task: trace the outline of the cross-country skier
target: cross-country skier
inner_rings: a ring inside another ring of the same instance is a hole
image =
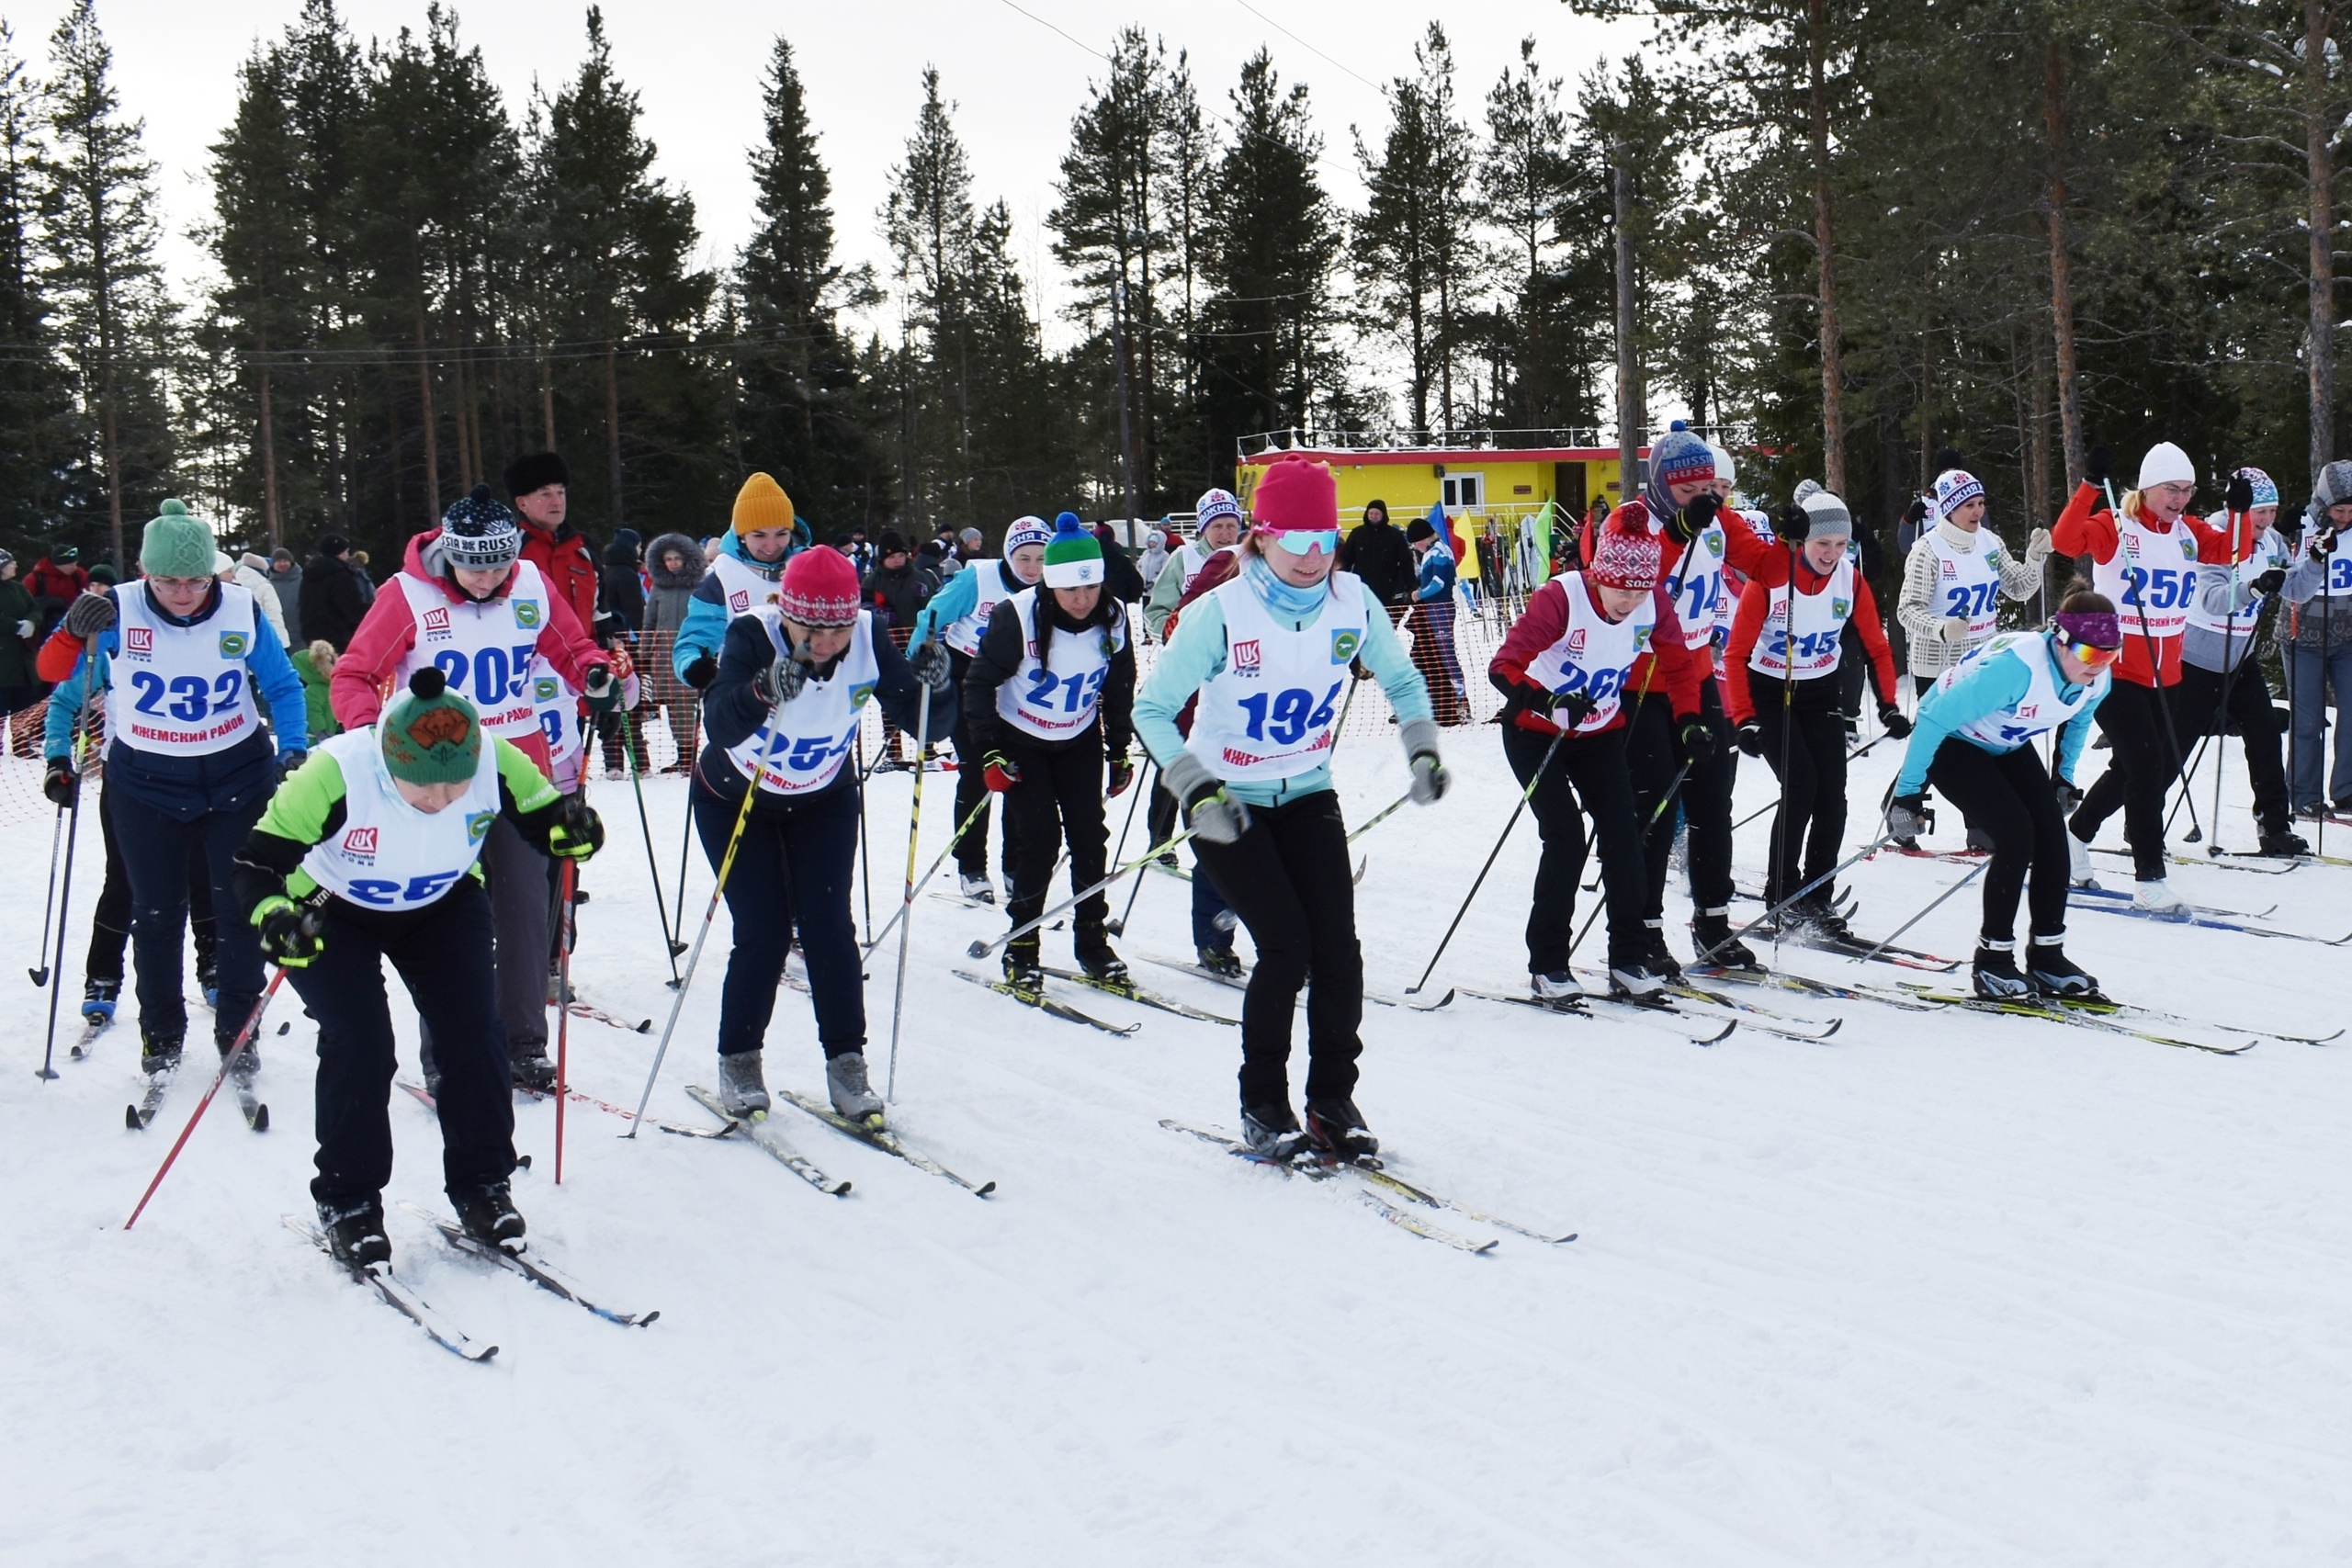
[[[1016,927],[1036,918],[1044,907],[1058,850],[1068,840],[1071,886],[1080,889],[1103,879],[1108,839],[1102,801],[1129,788],[1135,769],[1129,757],[1136,672],[1125,605],[1104,591],[1102,547],[1074,513],[1064,512],[1045,551],[1042,584],[996,603],[961,692],[961,709],[989,790],[1003,795],[1014,863],[1007,913]],[[1108,944],[1108,897],[1099,892],[1076,907],[1072,947],[1081,969],[1097,978],[1123,979],[1127,967]],[[1033,996],[1043,990],[1039,933],[1031,931],[1005,947],[1002,964],[1009,983]]]
[[[729,530],[721,539],[707,573],[695,587],[673,644],[673,667],[678,678],[700,692],[716,678],[726,632],[734,618],[775,602],[781,574],[790,556],[814,544],[808,524],[797,518],[790,498],[769,474],[755,471],[743,482],[733,503]]]
[[[2065,957],[2064,946],[2069,881],[2069,849],[2056,786],[2069,783],[2088,732],[2067,721],[2096,709],[2111,690],[2110,668],[2126,637],[2110,600],[2096,592],[2078,592],[2064,599],[2050,630],[2001,633],[1968,654],[1922,698],[1887,816],[1890,833],[1917,837],[1928,784],[1932,782],[1992,840],[1972,983],[1979,996],[2002,1000],[2033,993],[2059,997],[2094,996],[2098,983]],[[2017,963],[2014,918],[2030,873],[2030,936],[2024,973]],[[2035,738],[2064,728],[2053,777],[2033,744]]]
[[[560,794],[533,760],[506,739],[489,734],[472,704],[446,685],[440,668],[424,665],[371,724],[334,736],[282,784],[236,856],[237,926],[280,966],[319,1025],[314,1201],[334,1255],[359,1265],[390,1261],[380,1199],[394,1161],[388,1103],[397,1060],[383,977],[386,960],[401,978],[435,1046],[445,1188],[465,1229],[487,1244],[522,1251],[525,1223],[511,1201],[513,1104],[503,1029],[497,1010],[492,908],[478,865],[493,822],[503,821],[537,852],[584,861],[603,843],[603,828],[581,796]]]
[[[1853,523],[1844,502],[1825,489],[1801,484],[1798,498],[1774,513],[1774,529],[1795,561],[1751,574],[1724,656],[1727,700],[1741,750],[1765,760],[1781,778],[1781,802],[1774,818],[1767,903],[1777,907],[1809,881],[1825,876],[1839,861],[1847,811],[1846,729],[1836,676],[1844,630],[1851,623],[1861,638],[1878,692],[1880,722],[1898,740],[1912,728],[1897,705],[1894,660],[1869,583],[1850,546]],[[1781,919],[1781,929],[1813,928],[1833,937],[1850,934],[1833,908],[1834,888],[1825,882],[1805,893]]]
[[[2282,585],[2290,617],[2278,640],[2290,688],[2293,731],[2292,807],[2297,815],[2317,818],[2325,810],[2352,814],[2352,727],[2342,716],[2352,709],[2352,548],[2344,544],[2344,535],[2352,532],[2352,461],[2336,461],[2323,468],[2293,564]],[[2328,762],[2326,738],[2331,703],[2335,710],[2332,770]]]
[[[1182,605],[1231,573],[1231,551],[1242,534],[1244,522],[1239,501],[1228,491],[1213,487],[1199,497],[1195,506],[1195,538],[1175,553],[1143,609],[1150,637],[1164,643],[1172,633],[1169,631]],[[1195,892],[1195,940],[1204,964],[1233,976],[1240,974],[1238,961],[1232,953],[1230,932],[1219,933],[1223,941],[1214,943],[1201,940],[1204,929],[1204,898]],[[1152,844],[1162,843],[1173,836],[1178,807],[1155,773],[1146,819]],[[1398,532],[1384,523],[1380,526],[1395,536],[1397,550],[1403,557],[1404,581],[1408,591],[1411,575],[1410,553]],[[1160,863],[1173,870],[1179,863],[1172,850],[1160,857]],[[1222,903],[1212,896],[1205,902]],[[1209,954],[1222,954],[1214,963]]]
[[[954,574],[918,615],[908,651],[910,655],[935,639],[943,642],[949,657],[950,681],[960,693],[996,604],[1041,581],[1045,549],[1055,530],[1034,515],[1017,518],[1008,528],[1000,561],[977,560],[967,570]],[[962,711],[953,735],[957,768],[955,805],[956,821],[962,825],[989,795],[980,750],[968,729],[972,714]],[[988,876],[989,813],[983,810],[958,837],[954,845],[963,897],[993,904],[996,892]],[[1001,853],[1008,890],[1012,880],[1015,849],[1008,824]]]
[[[2109,765],[2086,792],[2072,817],[2069,831],[2083,847],[2120,805],[2137,880],[2134,906],[2168,914],[2182,907],[2165,878],[2165,802],[2182,768],[2181,736],[2189,731],[2175,716],[2175,691],[2181,678],[2181,647],[2209,529],[2187,510],[2195,491],[2195,467],[2182,448],[2166,441],[2150,448],[2142,460],[2138,488],[2123,495],[2118,513],[2098,506],[2110,466],[2104,447],[2092,450],[2085,479],[2052,530],[2060,552],[2093,557],[2092,586],[2116,604],[2125,640],[2113,690],[2098,708],[2095,721],[2110,740]],[[2087,855],[2077,853],[2078,874],[2086,874]]]
[[[218,914],[234,910],[231,862],[282,773],[300,765],[309,745],[303,690],[281,643],[247,590],[213,575],[217,547],[210,525],[171,499],[144,530],[140,558],[143,580],[75,599],[41,660],[44,680],[71,674],[71,641],[79,641],[106,690],[105,794],[117,796],[110,817],[132,897],[131,928],[144,1070],[151,1075],[177,1067],[187,1029],[182,969],[192,853],[203,854]],[[263,989],[260,956],[252,931],[232,917],[218,921],[214,1038],[225,1056]],[[264,731],[252,690],[259,685],[276,742]],[[258,1064],[249,1049],[238,1070],[248,1076]]]
[[[1894,617],[1907,634],[1907,662],[1917,692],[1923,697],[1943,674],[1993,637],[1998,628],[1998,599],[2028,600],[2041,588],[2044,563],[2052,551],[2050,530],[2034,528],[2021,561],[2008,555],[2002,541],[1984,525],[1988,504],[1984,487],[1973,474],[1954,467],[1935,479],[1931,520],[1908,552]],[[1967,841],[1972,850],[1989,850],[1989,839],[1972,822]]]
[[[2293,857],[2310,852],[2310,845],[2292,830],[2281,743],[2288,725],[2271,695],[2256,646],[2262,612],[2283,587],[2290,553],[2276,526],[2278,493],[2270,477],[2258,468],[2241,468],[2226,482],[2224,508],[2206,520],[2211,535],[2205,541],[2182,644],[2182,667],[2176,708],[2185,721],[2183,739],[2211,733],[2223,739],[2233,728],[2241,737],[2259,831],[2258,853]]]
[[[397,687],[424,666],[440,669],[451,688],[473,702],[488,732],[514,745],[551,779],[555,772],[532,671],[540,657],[598,713],[635,705],[635,680],[616,678],[609,657],[590,639],[568,599],[555,592],[536,563],[521,558],[523,537],[513,513],[484,485],[447,507],[440,526],[410,538],[402,569],[377,596],[331,677],[330,697],[338,720],[347,728],[362,728],[377,720],[387,682]],[[548,1057],[547,976],[551,901],[548,859],[503,821],[491,823],[483,849],[497,932],[499,1012],[516,1083],[541,1091],[554,1085],[554,1065]]]
[[[1447,788],[1426,685],[1391,628],[1386,611],[1352,575],[1332,570],[1339,537],[1335,479],[1329,468],[1296,453],[1269,464],[1251,498],[1251,533],[1239,544],[1240,573],[1189,607],[1136,701],[1136,728],[1196,833],[1202,863],[1252,937],[1259,957],[1245,997],[1239,1085],[1243,1134],[1255,1148],[1286,1158],[1306,1139],[1339,1154],[1371,1154],[1378,1146],[1351,1100],[1358,1075],[1363,976],[1345,827],[1326,761],[1351,660],[1359,658],[1374,671],[1397,716],[1416,803],[1433,803]],[[1310,975],[1306,1130],[1290,1105],[1287,1075],[1295,998]],[[1175,716],[1196,693],[1200,698],[1189,740],[1178,733]]]
[[[714,870],[735,851],[724,894],[734,927],[718,1034],[721,1099],[730,1111],[746,1116],[769,1108],[761,1054],[795,931],[804,955],[831,1103],[842,1116],[880,1127],[885,1104],[868,1082],[862,965],[850,904],[860,815],[855,769],[845,766],[870,697],[904,730],[918,731],[921,685],[930,685],[932,727],[952,723],[956,712],[945,649],[935,640],[909,660],[860,606],[856,570],[842,553],[816,547],[794,554],[779,581],[777,601],[738,616],[728,627],[718,675],[704,695],[705,747],[695,772],[692,804],[696,829]],[[746,815],[745,792],[755,774],[759,784]]]
[[[1540,998],[1575,998],[1582,993],[1568,966],[1576,896],[1586,852],[1582,816],[1593,816],[1608,908],[1608,976],[1612,993],[1640,997],[1657,992],[1664,978],[1652,961],[1644,910],[1649,886],[1626,752],[1636,705],[1672,713],[1673,739],[1694,761],[1712,761],[1718,740],[1701,708],[1701,687],[1710,670],[1710,655],[1687,646],[1660,577],[1661,545],[1645,527],[1621,528],[1605,526],[1590,566],[1552,580],[1533,593],[1489,664],[1489,678],[1509,700],[1501,732],[1505,755],[1529,796],[1544,844],[1526,933],[1533,990]],[[1648,668],[1638,686],[1632,674],[1639,664]]]
[[[1243,517],[1239,502],[1229,491],[1213,487],[1198,498],[1193,539],[1182,545],[1170,557],[1169,568],[1155,583],[1142,612],[1152,637],[1161,638],[1166,622],[1211,558],[1234,547],[1242,532]]]

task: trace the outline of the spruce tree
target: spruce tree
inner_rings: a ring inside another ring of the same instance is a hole
[[[39,258],[40,187],[43,158],[40,98],[5,23],[0,23],[0,332],[10,347],[0,360],[0,528],[11,540],[40,540],[50,534],[75,475],[67,466],[74,415],[71,389],[56,353],[56,336]]]

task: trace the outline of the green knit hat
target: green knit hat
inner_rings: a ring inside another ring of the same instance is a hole
[[[1063,512],[1057,517],[1055,533],[1045,548],[1045,581],[1049,587],[1079,587],[1104,582],[1104,570],[1102,546],[1094,536],[1084,529],[1081,520],[1074,513]]]
[[[446,679],[438,667],[427,666],[412,674],[407,692],[384,708],[378,726],[386,768],[394,778],[421,785],[470,781],[478,771],[483,739],[476,710],[464,696],[446,690]]]
[[[144,526],[139,564],[145,575],[187,579],[212,578],[217,548],[210,525],[189,513],[183,502],[172,499],[162,502],[158,515]]]

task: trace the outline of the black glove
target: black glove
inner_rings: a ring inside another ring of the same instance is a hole
[[[1916,532],[1924,526],[1928,513],[1928,503],[1923,496],[1913,500],[1904,514],[1904,524]]]
[[[78,777],[70,760],[64,756],[46,759],[43,795],[62,809],[74,807],[78,791]]]
[[[1678,511],[1668,525],[1669,531],[1679,542],[1687,544],[1712,525],[1721,509],[1721,501],[1711,491],[1702,491]]]
[[[1683,721],[1679,731],[1679,737],[1685,758],[1694,767],[1704,765],[1716,755],[1719,744],[1715,730],[1704,718],[1694,716]]]
[[[2324,525],[2317,530],[2312,539],[2312,549],[2314,554],[2324,557],[2331,556],[2336,547],[2337,539],[2336,530],[2331,525]]]
[[[707,690],[718,675],[718,663],[706,653],[698,657],[690,663],[683,677],[686,683],[697,691]]]
[[[2112,459],[2109,449],[2102,446],[2094,446],[2086,453],[2084,482],[2095,486],[2104,487],[2112,474]]]
[[[933,639],[924,643],[910,656],[910,665],[916,677],[934,693],[945,690],[950,681],[950,659],[948,650],[942,640]]]
[[[1757,720],[1751,718],[1741,722],[1736,728],[1735,739],[1739,750],[1749,757],[1760,757],[1762,743],[1761,727]]]
[[[1567,731],[1577,728],[1597,711],[1598,704],[1587,692],[1580,690],[1551,694],[1547,708],[1548,715],[1558,728]]]
[[[591,712],[601,714],[612,711],[619,705],[622,691],[621,684],[615,677],[609,664],[598,663],[590,666],[585,672],[583,693]]]
[[[2251,481],[2240,474],[2233,474],[2226,484],[2224,492],[2225,505],[2232,513],[2242,514],[2251,511],[2254,504],[2254,493]]]
[[[62,621],[63,629],[75,637],[86,639],[100,634],[114,626],[117,618],[117,607],[110,594],[90,591],[76,598],[67,610]]]
[[[1913,731],[1913,722],[1894,704],[1887,703],[1880,705],[1878,716],[1887,734],[1896,739],[1907,739]]]
[[[2257,594],[2269,595],[2278,593],[2282,590],[2285,572],[2282,568],[2272,567],[2256,578],[2250,585]]]
[[[811,668],[795,656],[775,660],[754,675],[752,683],[754,694],[770,709],[777,708],[797,697],[806,684]]]
[[[1124,793],[1133,781],[1135,770],[1133,762],[1125,756],[1110,759],[1108,766],[1109,773],[1105,798],[1115,798]]]
[[[1787,544],[1803,544],[1810,534],[1811,521],[1809,515],[1801,504],[1792,502],[1784,503],[1772,513],[1770,520],[1772,530],[1776,537]]]
[[[558,807],[548,835],[549,854],[576,861],[586,861],[601,849],[605,841],[605,831],[599,817],[586,803],[583,795],[565,795]]]
[[[277,761],[277,776],[280,782],[289,777],[307,761],[308,751],[293,751],[280,754]]]
[[[264,960],[285,968],[307,968],[322,952],[323,919],[318,910],[300,907],[282,894],[266,897],[255,907],[251,922],[257,928]]]

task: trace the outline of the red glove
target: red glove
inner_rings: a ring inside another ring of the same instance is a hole
[[[984,759],[984,779],[989,790],[999,793],[1009,792],[1021,779],[1020,766],[998,751],[990,751]]]

